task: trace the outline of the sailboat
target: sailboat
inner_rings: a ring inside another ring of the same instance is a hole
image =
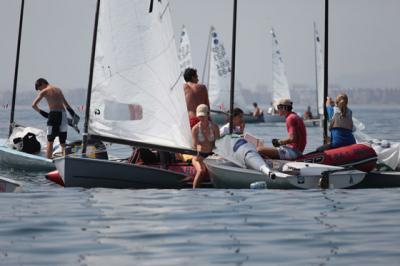
[[[313,25],[314,27],[314,41],[315,75],[315,85],[316,89],[315,94],[316,98],[316,111],[317,115],[310,118],[304,118],[304,122],[306,126],[320,126],[322,123],[324,112],[325,104],[323,92],[324,88],[324,72],[323,51],[320,39],[316,25],[315,21]]]
[[[205,162],[214,186],[220,188],[250,188],[256,182],[262,182],[264,188],[279,189],[336,188],[369,188],[400,187],[400,172],[371,171],[376,166],[377,156],[374,150],[367,145],[357,144],[330,150],[328,152],[309,154],[298,159],[303,161],[293,162],[274,160],[265,163],[255,151],[255,147],[246,140],[234,135],[227,135],[216,141],[218,155],[206,158]],[[233,30],[235,33],[236,25],[237,0],[234,0]],[[325,4],[326,36],[328,31],[328,0]],[[326,94],[327,86],[327,73],[325,72],[324,81],[324,94]],[[327,60],[325,60],[325,71],[327,70]],[[231,44],[235,46],[235,37]],[[325,117],[325,128],[326,130],[326,115]],[[357,167],[363,171],[355,170]],[[330,160],[331,165],[327,165]]]
[[[191,135],[184,94],[182,87],[183,80],[181,76],[168,1],[151,1],[151,12],[148,12],[148,1],[138,0],[98,0],[97,3],[90,76],[89,81],[84,134],[93,139],[168,152],[194,153],[191,143]],[[67,156],[53,159],[64,186],[123,188],[180,188],[185,186],[184,179],[188,174],[171,170],[168,163],[152,165],[141,165],[112,160],[105,160],[74,156]]]
[[[3,167],[11,168],[17,170],[43,171],[55,169],[55,167],[51,160],[46,158],[45,154],[46,136],[44,131],[33,127],[28,127],[18,126],[14,119],[15,108],[17,89],[19,62],[20,51],[22,31],[24,8],[25,1],[23,0],[21,2],[19,26],[15,67],[12,100],[10,111],[9,137],[0,147],[0,162]],[[15,149],[13,141],[17,137],[23,138],[28,132],[35,134],[38,141],[43,149],[37,154],[31,154]]]
[[[217,32],[214,26],[210,27],[209,49],[207,49],[208,69],[208,80],[207,85],[210,103],[211,115],[212,121],[218,124],[226,123],[228,119],[228,115],[227,111],[230,105],[230,93],[231,71],[231,67],[228,55],[220,36]],[[255,123],[264,122],[263,116],[257,117],[248,114],[244,114],[243,118],[245,123]],[[246,105],[244,99],[239,90],[235,99],[234,106],[244,109]],[[207,65],[206,61],[205,68]]]
[[[274,29],[272,27],[270,32],[272,37],[272,95],[272,99],[273,103],[281,98],[286,98],[290,99],[290,93],[289,84],[287,78],[284,64],[277,37]],[[285,116],[280,116],[272,111],[272,112],[264,115],[265,121],[268,122],[285,122]],[[273,108],[276,108],[275,103]]]
[[[183,73],[186,68],[193,67],[191,52],[191,48],[190,41],[187,29],[186,28],[184,24],[182,27],[178,52],[178,57],[180,64],[181,72],[182,70]]]
[[[37,171],[46,171],[56,169],[52,161],[52,160],[46,158],[46,148],[47,142],[46,133],[41,129],[33,127],[25,127],[14,121],[14,116],[16,105],[17,86],[19,65],[19,61],[21,41],[25,1],[21,0],[21,5],[19,27],[17,47],[16,60],[14,78],[12,100],[10,112],[9,135],[5,142],[0,145],[0,162],[2,166],[16,170]],[[24,136],[33,136],[40,144],[40,152],[30,153],[26,152],[27,148],[18,149],[14,142],[17,139],[24,139]],[[68,125],[74,128],[79,134],[79,129],[76,123],[70,118],[68,118]],[[54,147],[58,147],[58,139],[54,142]],[[57,154],[57,149],[55,149],[55,150]]]

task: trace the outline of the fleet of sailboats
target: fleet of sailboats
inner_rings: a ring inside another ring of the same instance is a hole
[[[190,44],[186,28],[182,28],[179,53],[176,48],[168,1],[151,1],[150,13],[148,9],[148,3],[141,0],[97,0],[90,73],[88,88],[83,141],[83,154],[73,154],[54,159],[53,162],[40,155],[20,154],[9,147],[0,149],[0,160],[2,164],[8,160],[21,161],[31,167],[37,166],[42,170],[46,169],[41,160],[51,167],[55,166],[64,186],[124,188],[179,188],[186,187],[186,174],[168,167],[173,164],[168,160],[168,153],[177,153],[196,154],[192,148],[191,135],[182,85],[182,70],[192,65]],[[269,188],[321,188],[321,178],[327,178],[329,188],[342,188],[400,186],[399,172],[378,172],[367,173],[342,166],[333,166],[304,162],[272,161],[271,169],[263,160],[261,169],[246,169],[257,156],[253,155],[252,159],[242,157],[244,164],[238,165],[224,158],[216,157],[209,158],[206,162],[215,186],[226,188],[248,188],[251,182],[262,180],[267,182]],[[208,84],[211,108],[224,113],[234,106],[241,106],[242,97],[237,97],[233,105],[232,98],[235,62],[234,57],[231,67],[227,54],[215,27],[210,29],[209,68],[209,80]],[[122,161],[89,158],[86,153],[88,139],[124,144],[129,146],[154,149],[160,152],[161,163],[140,165]],[[272,59],[273,69],[273,99],[290,98],[290,92],[282,57],[275,31],[271,29],[273,53]],[[324,98],[327,88],[326,63],[323,59],[321,46],[317,30],[314,23],[314,35],[316,63],[316,100],[320,116],[324,113]],[[21,29],[24,1],[22,0],[21,15],[13,96],[13,106],[15,106]],[[14,190],[19,184],[5,178],[0,178],[0,189]],[[13,117],[14,107],[12,107],[10,123],[10,137],[15,131]],[[393,145],[390,154],[395,155],[400,149],[397,145]],[[398,167],[400,159],[396,161],[391,156],[390,161],[394,167]],[[236,27],[236,10],[237,0],[235,0],[234,17],[234,30]],[[237,142],[237,136],[227,135],[225,139],[232,138],[232,143]],[[377,160],[373,156],[367,160]],[[233,40],[233,55],[235,43]],[[134,17],[131,10],[135,10]]]

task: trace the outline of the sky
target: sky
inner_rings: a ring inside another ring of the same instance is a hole
[[[236,79],[246,88],[254,90],[263,86],[271,86],[271,42],[270,30],[273,26],[279,40],[290,86],[315,87],[315,79],[313,31],[314,20],[322,39],[324,32],[324,0],[238,0],[238,14],[236,60]],[[330,0],[329,65],[329,84],[336,87],[351,88],[357,87],[368,88],[400,88],[400,57],[398,51],[400,44],[400,0]],[[34,81],[39,77],[46,77],[51,83],[64,88],[86,88],[88,83],[90,55],[96,0],[25,0],[25,8],[18,82],[18,90],[33,89]],[[192,47],[194,65],[201,73],[205,58],[209,29],[211,25],[215,26],[225,44],[227,51],[231,54],[233,0],[170,0],[173,23],[177,42],[183,23],[187,27]],[[0,44],[0,91],[11,90],[13,84],[20,6],[21,0],[0,0],[0,30],[2,37]]]

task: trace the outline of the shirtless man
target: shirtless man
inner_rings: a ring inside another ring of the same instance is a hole
[[[48,118],[47,125],[47,145],[46,154],[47,158],[52,158],[53,144],[55,137],[59,137],[60,144],[62,148],[62,154],[65,155],[65,146],[67,135],[67,117],[65,109],[66,108],[76,122],[79,121],[79,116],[77,116],[68,103],[60,89],[51,85],[43,78],[39,78],[35,84],[35,90],[39,91],[38,95],[35,99],[32,104],[32,108],[41,114],[43,117]],[[47,101],[50,112],[48,113],[40,109],[38,106],[39,103],[44,97]]]
[[[184,73],[184,78],[186,82],[184,85],[184,91],[186,100],[187,108],[189,116],[190,126],[192,128],[200,121],[196,115],[196,108],[201,104],[206,104],[208,108],[210,107],[209,102],[208,92],[206,86],[198,83],[198,79],[197,70],[192,68],[187,68]]]

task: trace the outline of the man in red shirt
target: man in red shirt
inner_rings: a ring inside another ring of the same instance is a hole
[[[292,112],[293,106],[293,102],[289,99],[279,99],[277,106],[279,115],[286,117],[286,125],[288,133],[288,137],[285,139],[273,139],[272,143],[274,147],[257,147],[258,152],[263,156],[273,159],[294,160],[301,156],[305,148],[306,144],[307,135],[305,126],[303,121],[296,113]]]

